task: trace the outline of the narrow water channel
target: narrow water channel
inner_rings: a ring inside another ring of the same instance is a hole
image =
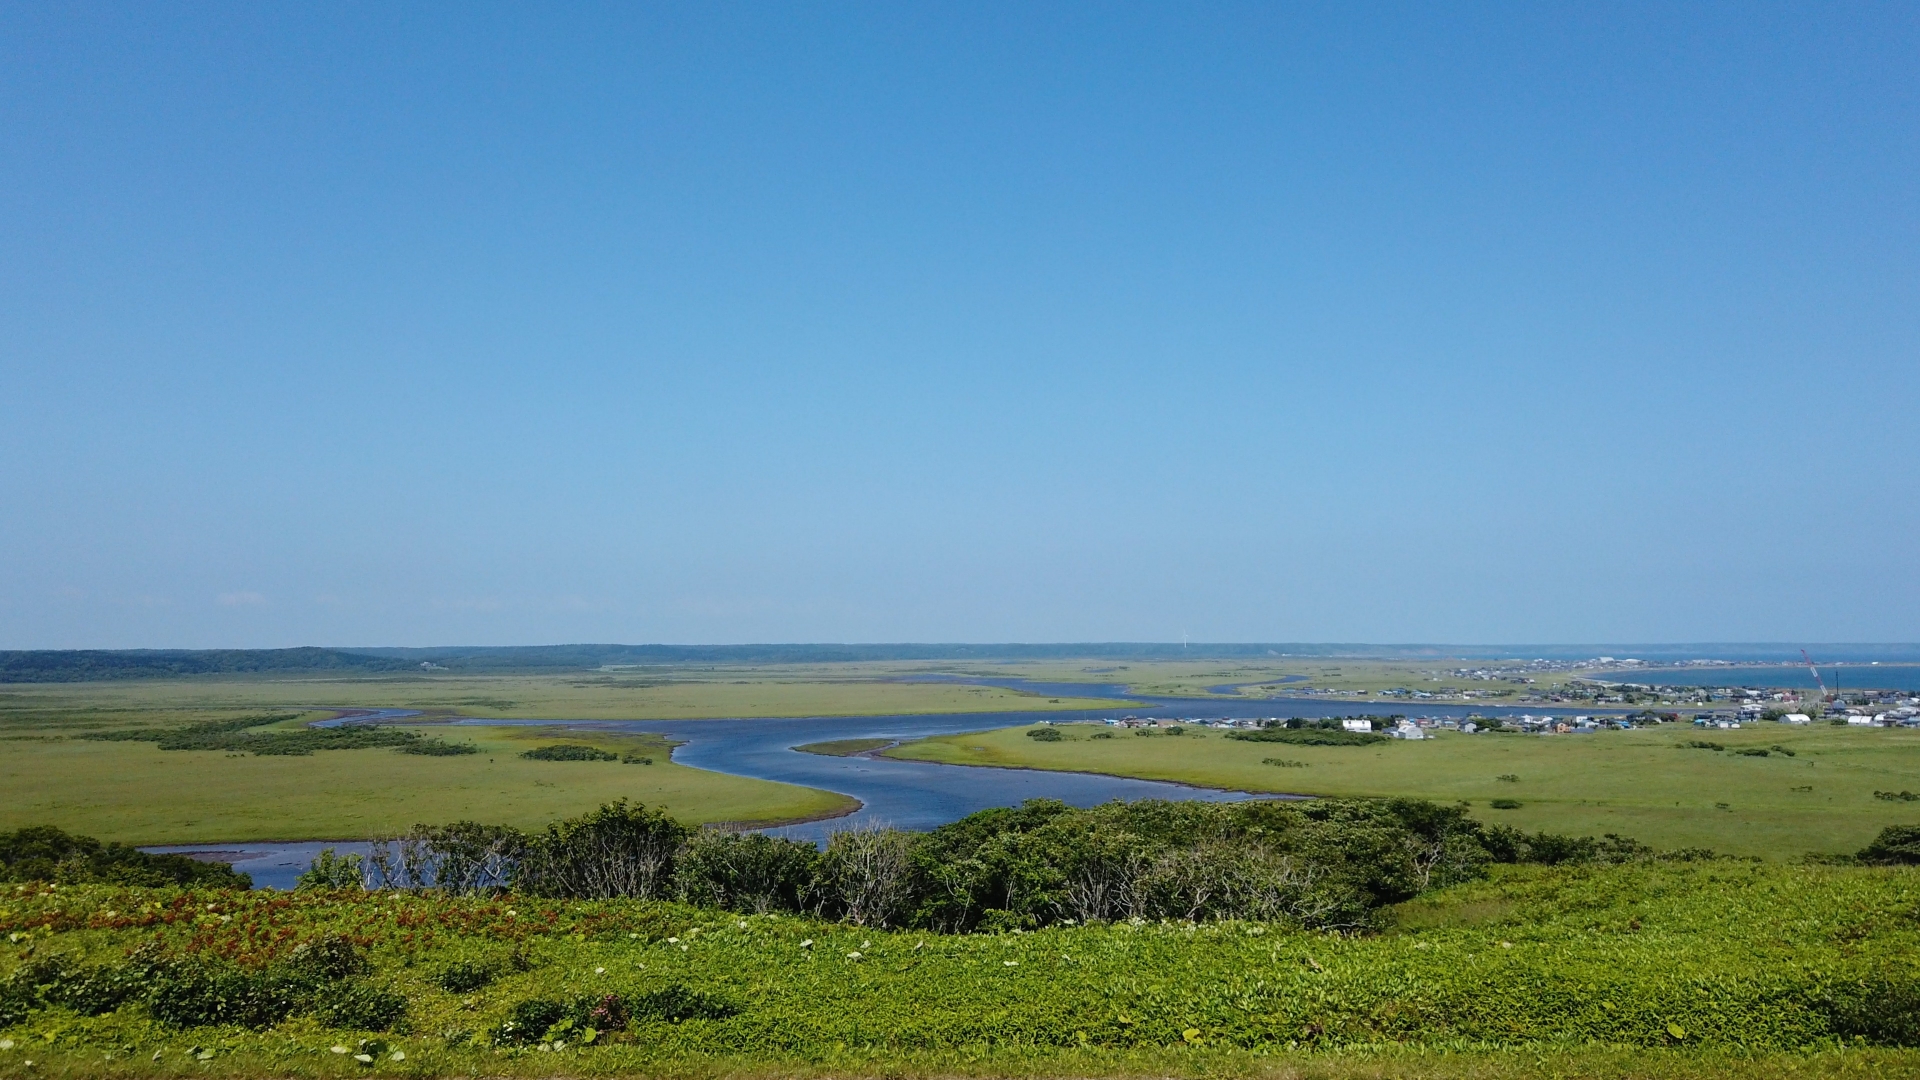
[[[1161,799],[1227,801],[1256,797],[1246,793],[1091,774],[912,762],[865,756],[843,758],[800,753],[791,747],[814,742],[862,738],[904,740],[1028,724],[1041,720],[1098,720],[1133,714],[1201,719],[1289,716],[1383,715],[1412,712],[1433,716],[1519,714],[1530,709],[1336,701],[1273,701],[1151,697],[1131,694],[1125,686],[1028,682],[1022,679],[959,679],[1056,696],[1096,696],[1127,701],[1126,707],[1079,711],[1009,712],[885,716],[661,721],[599,721],[464,719],[453,723],[472,726],[537,725],[661,733],[683,744],[674,751],[674,761],[691,767],[833,791],[859,799],[860,808],[848,816],[769,829],[771,833],[820,842],[836,830],[872,823],[913,830],[930,829],[986,808],[1015,805],[1030,798],[1055,798],[1076,806],[1090,806],[1113,800]],[[143,849],[214,856],[253,876],[257,887],[288,888],[322,848],[365,853],[365,843],[300,842],[184,845]],[[402,721],[418,714],[401,709],[362,709],[322,723],[328,725]]]

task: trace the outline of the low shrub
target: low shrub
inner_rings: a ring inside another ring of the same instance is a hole
[[[1909,802],[1920,801],[1920,794],[1905,790],[1897,792],[1875,790],[1872,795],[1877,799],[1887,801],[1898,801]]]
[[[1856,855],[1858,861],[1871,865],[1920,865],[1920,825],[1907,826],[1888,826],[1876,838]]]
[[[351,1030],[381,1032],[392,1030],[399,1025],[406,1011],[407,999],[397,992],[365,982],[355,982],[333,989],[316,999],[312,1014],[323,1026]]]
[[[544,998],[518,1000],[510,1009],[508,1016],[492,1033],[493,1042],[508,1045],[527,1044],[542,1040],[552,1028],[568,1018],[568,1007],[559,1001]]]
[[[1093,733],[1089,738],[1096,739],[1110,739],[1114,737],[1112,731],[1101,730]]]
[[[1050,726],[1029,728],[1025,733],[1028,737],[1041,742],[1055,742],[1062,741],[1064,735],[1057,729]]]
[[[1308,767],[1306,762],[1270,757],[1263,759],[1263,764],[1285,768],[1303,768]]]
[[[601,996],[596,1003],[589,999],[590,1004],[585,1010],[585,1026],[601,1032],[610,1032],[624,1030],[631,1021],[631,1011],[626,1003],[619,995],[610,993]]]
[[[105,1014],[140,996],[146,989],[143,973],[124,965],[81,965],[63,954],[32,959],[18,968],[0,986],[0,1027],[16,1023],[30,1011],[44,1005],[60,1005],[86,1016]]]
[[[366,973],[371,966],[360,949],[347,936],[328,931],[313,940],[296,946],[287,961],[287,966],[292,973],[308,981],[317,982],[335,981]]]
[[[422,738],[399,747],[402,753],[429,756],[457,756],[475,754],[479,753],[479,748],[471,743],[459,743],[433,738]]]
[[[1520,801],[1509,798],[1497,798],[1490,801],[1489,806],[1494,809],[1516,809],[1521,808],[1523,804]]]
[[[651,765],[655,762],[651,756],[640,755],[629,752],[621,756],[621,762],[627,764]]]
[[[1712,751],[1723,751],[1727,749],[1724,745],[1707,740],[1692,739],[1677,743],[1675,748],[1683,748],[1702,749]]]
[[[470,961],[457,961],[443,969],[436,981],[441,988],[449,993],[464,994],[481,989],[494,981],[495,973],[491,965]]]
[[[288,978],[272,972],[246,970],[229,963],[195,958],[173,961],[158,965],[151,975],[147,1005],[155,1020],[176,1027],[228,1025],[259,1029],[274,1025],[292,1013],[297,1005],[300,987]]]
[[[1770,751],[1766,748],[1750,747],[1734,748],[1733,753],[1739,756],[1762,757],[1762,758],[1770,756]]]

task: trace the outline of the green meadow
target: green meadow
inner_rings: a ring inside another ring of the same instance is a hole
[[[1908,916],[1920,902],[1920,874],[1907,870],[1719,861],[1586,867],[1514,867],[1401,904],[1382,932],[1339,936],[1262,923],[1112,923],[1016,933],[941,935],[639,901],[363,892],[233,893],[89,886],[8,888],[0,904],[0,1076],[461,1076],[876,1077],[1013,1076],[1435,1078],[1556,1077],[1887,1077],[1920,1073],[1912,1043],[1920,933]],[[319,995],[250,1026],[189,1018],[241,1006],[208,994],[293,992]]]
[[[417,823],[474,820],[533,828],[621,797],[661,807],[688,822],[770,823],[832,816],[855,809],[855,800],[815,789],[738,777],[673,764],[661,737],[539,727],[454,728],[422,726],[427,737],[472,743],[480,752],[461,756],[422,756],[385,749],[325,750],[306,756],[268,756],[212,751],[163,751],[146,742],[49,737],[0,740],[0,831],[45,824],[129,843],[239,842],[251,840],[354,839],[400,832]],[[558,742],[590,744],[618,754],[652,757],[650,766],[607,761],[547,761],[522,759],[525,750]]]
[[[267,711],[337,708],[403,708],[421,710],[428,717],[671,720],[748,717],[841,716],[1044,710],[1119,707],[1124,704],[1092,698],[1055,698],[990,686],[900,681],[904,677],[949,669],[902,663],[714,666],[502,676],[436,675],[214,677],[0,685],[0,734],[48,727],[119,726],[236,710]]]
[[[1725,853],[1778,859],[1856,851],[1886,825],[1920,822],[1920,802],[1879,799],[1873,793],[1920,789],[1920,731],[1770,724],[1704,732],[1682,725],[1560,736],[1441,734],[1431,739],[1352,747],[1328,747],[1234,740],[1213,729],[1147,735],[1090,724],[1056,725],[1063,739],[1047,743],[1027,736],[1028,726],[922,739],[887,751],[887,756],[945,763],[1094,772],[1257,792],[1339,796],[1407,796],[1469,804],[1480,819],[1529,829],[1584,835],[1619,833],[1663,849],[1706,847]],[[1719,751],[1686,747],[1689,741],[1709,741],[1726,747]],[[1519,803],[1516,809],[1493,809],[1495,799]],[[1765,758],[1735,752],[1768,749]]]
[[[468,819],[531,827],[624,797],[662,807],[690,823],[766,823],[808,820],[848,813],[856,801],[833,793],[674,765],[658,737],[555,729],[414,727],[425,735],[473,742],[481,754],[444,757],[417,756],[388,749],[329,750],[302,757],[158,750],[152,742],[98,741],[85,736],[140,729],[157,731],[269,713],[290,717],[264,730],[293,730],[342,708],[408,708],[430,721],[454,717],[585,720],[982,712],[1100,707],[1099,699],[1051,698],[992,687],[897,681],[926,667],[900,664],[718,666],[510,676],[232,677],[0,685],[0,830],[47,823],[132,844],[358,838],[403,830],[416,823]],[[655,764],[529,761],[517,756],[531,745],[583,740],[620,754],[651,756]]]

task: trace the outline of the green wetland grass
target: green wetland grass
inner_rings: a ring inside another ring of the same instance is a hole
[[[78,886],[8,886],[0,903],[0,980],[57,956],[70,971],[109,970],[135,956],[169,955],[243,967],[279,964],[335,934],[359,950],[355,993],[398,996],[406,1005],[386,1032],[329,1027],[311,1011],[263,1028],[170,1026],[137,1000],[92,1017],[58,1004],[11,1010],[0,1027],[0,1075],[737,1075],[1708,1076],[1915,1075],[1920,1023],[1920,871],[1717,861],[1574,867],[1498,866],[1489,877],[1398,905],[1381,933],[1341,936],[1260,923],[1120,923],[995,934],[899,933],[787,915],[748,915],[652,901],[550,901],[521,896],[449,897],[433,893],[309,891],[286,894]],[[586,1042],[582,1024],[517,1041],[502,1029],[526,1001],[597,1002],[611,994],[627,1002],[694,999],[712,1006],[677,1021],[641,1015]]]
[[[1239,790],[1344,797],[1397,796],[1467,804],[1481,820],[1574,835],[1620,833],[1663,849],[1702,847],[1731,854],[1793,860],[1810,853],[1837,854],[1856,850],[1886,826],[1911,822],[1913,805],[1898,796],[1920,772],[1920,731],[1816,725],[1808,729],[1769,723],[1702,736],[1688,724],[1559,736],[1443,733],[1433,739],[1352,746],[1280,744],[1232,739],[1212,730],[1190,730],[1183,736],[1099,738],[1112,730],[1100,724],[1056,724],[1057,742],[1026,737],[1027,726],[921,739],[884,752],[889,757],[937,762],[1094,772]],[[1267,763],[1276,753],[1305,767],[1279,768]],[[1519,802],[1519,808],[1493,809],[1494,799]],[[1692,745],[1701,741],[1724,749],[1717,753]]]

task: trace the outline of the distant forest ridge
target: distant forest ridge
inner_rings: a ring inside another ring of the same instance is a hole
[[[403,648],[319,648],[196,650],[56,650],[0,651],[0,683],[54,682],[240,674],[368,674],[430,670],[487,673],[587,670],[624,665],[815,663],[859,661],[1264,660],[1288,658],[1415,661],[1578,660],[1607,656],[1669,663],[1688,660],[1798,662],[1800,644],[1746,643],[1541,645],[1482,645],[1309,643],[1111,643],[626,645],[608,644]],[[1920,662],[1920,644],[1828,644],[1805,645],[1817,662]]]

